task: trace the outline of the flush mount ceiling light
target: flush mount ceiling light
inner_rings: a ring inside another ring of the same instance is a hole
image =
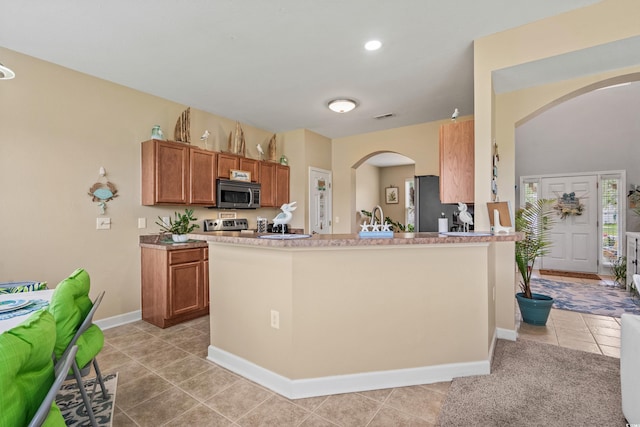
[[[10,69],[6,67],[1,63],[0,64],[0,80],[3,79],[11,79],[15,77],[15,73]]]
[[[380,41],[376,40],[371,40],[364,44],[365,49],[369,51],[374,51],[380,49],[380,48],[382,44]]]
[[[345,113],[350,111],[354,109],[357,105],[356,101],[349,99],[334,99],[328,103],[328,107],[333,111],[339,113]]]

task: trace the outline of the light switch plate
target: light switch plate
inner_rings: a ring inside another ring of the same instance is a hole
[[[102,218],[98,217],[96,221],[96,229],[101,230],[109,230],[111,227],[111,222],[110,218]]]
[[[138,218],[138,227],[139,229],[143,229],[147,227],[146,222],[146,218],[142,217],[144,218]]]

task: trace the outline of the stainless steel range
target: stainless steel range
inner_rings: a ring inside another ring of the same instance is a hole
[[[248,223],[247,219],[204,219],[204,232],[217,231],[240,231],[248,229]]]

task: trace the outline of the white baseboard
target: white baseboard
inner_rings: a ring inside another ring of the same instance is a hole
[[[107,318],[98,320],[94,322],[100,329],[104,330],[125,324],[130,323],[141,320],[141,310],[137,310],[132,312],[131,312]]]
[[[504,339],[512,341],[516,341],[517,339],[517,333],[515,330],[511,330],[500,328],[496,328],[497,338],[500,339]]]
[[[344,393],[373,390],[449,381],[456,377],[476,375],[485,375],[490,373],[490,364],[488,360],[475,362],[448,364],[415,368],[332,376],[297,380],[293,380],[259,366],[247,360],[213,346],[209,346],[207,359],[246,378],[272,390],[277,393],[290,399],[304,398]]]

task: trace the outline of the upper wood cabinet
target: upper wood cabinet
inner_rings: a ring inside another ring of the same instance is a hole
[[[276,166],[276,202],[275,206],[278,207],[285,203],[289,203],[290,193],[290,167],[278,164]]]
[[[179,142],[156,140],[142,142],[142,205],[168,204],[175,205],[193,205],[216,206],[216,178],[229,179],[231,169],[251,172],[251,181],[261,183],[261,207],[278,207],[285,203],[289,203],[290,181],[290,167],[276,163],[247,158],[227,153],[217,153]]]
[[[259,161],[255,159],[252,159],[244,157],[240,157],[239,162],[239,170],[251,172],[251,182],[260,182],[259,169]]]
[[[189,156],[189,200],[188,204],[195,205],[199,205],[214,206],[216,202],[216,153],[194,147],[190,147]]]
[[[459,202],[474,203],[474,120],[455,122],[441,126],[439,135],[440,163],[440,199],[442,203],[455,203]]]
[[[167,204],[186,204],[188,200],[189,158],[189,146],[173,142],[154,140],[142,142],[142,205]]]
[[[280,207],[282,204],[289,203],[290,179],[290,167],[275,163],[265,162],[260,162],[261,205],[261,207]]]
[[[259,166],[260,170],[260,180],[261,188],[260,201],[261,207],[271,207],[276,206],[276,164],[268,162],[260,162]]]
[[[217,166],[217,178],[228,179],[230,178],[230,171],[239,169],[240,157],[236,155],[227,153],[218,153]]]
[[[150,140],[142,143],[142,205],[168,204],[179,205],[180,204],[214,206],[216,202],[216,189],[215,185],[216,171],[216,153],[178,142],[155,140]]]

